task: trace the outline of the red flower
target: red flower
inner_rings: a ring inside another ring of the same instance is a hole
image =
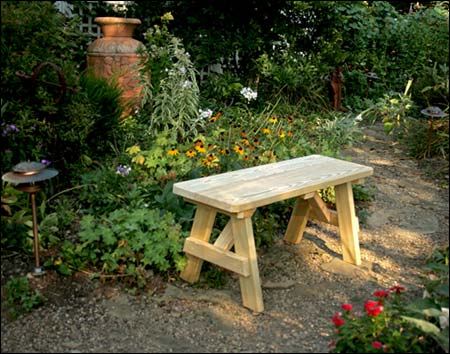
[[[342,307],[343,310],[346,311],[351,311],[353,307],[351,304],[343,304]]]
[[[374,291],[374,296],[378,298],[388,297],[389,296],[389,292],[384,290]]]
[[[395,286],[394,286],[389,289],[392,292],[396,292],[394,293],[398,294],[406,290],[405,288],[397,285]]]
[[[341,326],[345,324],[345,320],[340,317],[341,313],[336,313],[336,315],[332,318],[334,319],[332,319],[335,326],[337,327]]]
[[[372,347],[376,349],[381,349],[383,348],[383,344],[381,342],[377,341],[373,341],[372,343]]]
[[[374,316],[374,317],[380,314],[383,310],[384,309],[380,302],[375,301],[371,300],[367,300],[364,306],[364,307],[366,311],[369,316]]]

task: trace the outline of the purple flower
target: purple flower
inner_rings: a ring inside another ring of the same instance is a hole
[[[7,135],[10,132],[19,132],[19,130],[14,124],[10,124],[8,125],[7,125],[5,129],[3,129],[2,133],[3,135]],[[4,126],[4,123],[1,125]]]
[[[131,168],[126,166],[127,165],[119,165],[116,170],[116,174],[119,174],[124,177],[128,175],[131,170]]]
[[[43,158],[40,162],[43,164],[47,165],[47,166],[51,164],[51,161],[44,159]]]

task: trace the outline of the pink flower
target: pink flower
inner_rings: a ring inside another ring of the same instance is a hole
[[[335,326],[337,327],[341,326],[345,324],[345,320],[340,317],[341,313],[336,313],[336,315],[332,318],[334,319],[332,319]]]
[[[351,304],[343,304],[342,307],[343,310],[346,311],[351,311],[353,307]]]
[[[372,347],[376,349],[381,349],[383,348],[383,344],[381,342],[377,341],[373,341],[372,343]]]
[[[380,290],[374,292],[374,296],[378,298],[388,297],[389,296],[389,292],[388,291]]]

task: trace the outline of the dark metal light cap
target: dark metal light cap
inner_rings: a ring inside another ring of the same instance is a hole
[[[51,178],[55,176],[59,173],[57,170],[53,169],[46,168],[45,164],[38,162],[31,162],[22,162],[18,164],[13,167],[13,171],[7,173],[2,176],[2,180],[10,183],[17,184],[33,183],[43,181]]]
[[[421,113],[427,116],[434,117],[442,117],[447,116],[447,113],[443,112],[439,107],[433,106],[431,106],[421,110]]]
[[[33,175],[38,173],[42,170],[46,168],[46,165],[42,163],[38,162],[33,162],[27,161],[29,162],[21,162],[13,167],[13,172],[22,174],[27,175]]]

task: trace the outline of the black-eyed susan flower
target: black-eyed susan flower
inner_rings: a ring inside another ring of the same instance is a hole
[[[275,123],[279,122],[277,121],[279,120],[275,117],[271,117],[270,119],[269,117],[269,122],[274,124]]]
[[[200,153],[202,153],[206,152],[206,150],[203,144],[203,143],[197,145],[196,143],[195,150],[196,150]]]
[[[195,151],[191,149],[192,150],[188,150],[185,154],[187,154],[185,155],[191,158],[193,158],[196,154],[196,152]]]
[[[242,138],[246,137],[246,131],[244,130],[242,131],[241,132],[241,137],[244,137]]]
[[[218,165],[219,159],[213,154],[209,154],[206,158],[202,159],[202,163],[204,166],[211,167],[217,167]]]
[[[291,130],[289,130],[287,134],[289,136],[287,137],[292,137],[293,135],[293,131]]]
[[[245,154],[244,153],[244,149],[241,146],[237,145],[235,145],[233,149],[236,152],[241,155]]]
[[[175,148],[173,148],[167,152],[167,155],[170,156],[175,156],[179,154],[179,151]]]
[[[278,132],[278,137],[283,138],[286,136],[286,135],[282,129],[281,128]]]
[[[208,144],[208,145],[207,149],[210,150],[214,149],[216,147],[212,144]]]
[[[268,128],[266,127],[262,129],[262,132],[265,134],[270,134],[271,132],[272,131]]]
[[[219,148],[218,152],[221,154],[229,154],[230,152],[228,149],[224,148]]]
[[[241,142],[245,145],[250,146],[250,143],[248,139],[247,138],[243,138],[242,140],[241,138]]]
[[[255,138],[253,141],[253,144],[256,146],[260,145],[260,143],[259,139]]]

